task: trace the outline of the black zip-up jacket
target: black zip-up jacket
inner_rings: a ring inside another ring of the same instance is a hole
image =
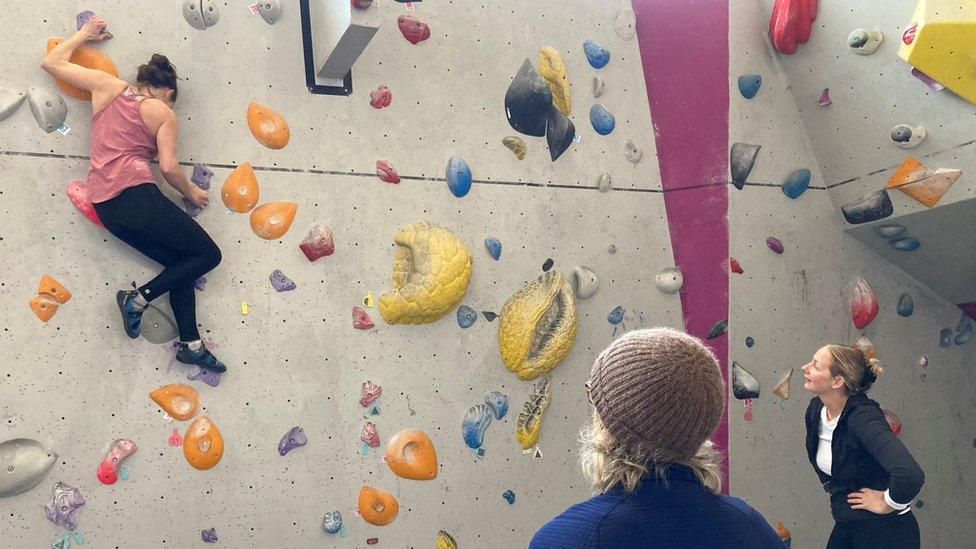
[[[847,501],[848,494],[865,487],[881,491],[888,490],[892,501],[905,504],[915,498],[924,483],[924,473],[910,453],[891,430],[878,403],[861,393],[849,396],[833,434],[831,476],[827,475],[816,466],[816,454],[819,442],[819,427],[823,405],[819,397],[812,398],[806,413],[806,447],[810,462],[830,497],[831,512],[836,522],[879,518],[883,516],[863,509],[852,509]]]

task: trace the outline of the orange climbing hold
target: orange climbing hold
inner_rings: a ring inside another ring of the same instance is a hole
[[[261,206],[253,210],[250,217],[250,224],[254,233],[263,239],[272,240],[279,238],[287,232],[292,224],[297,210],[297,204],[290,202],[273,202]]]
[[[71,293],[62,285],[49,275],[44,274],[42,277],[37,290],[38,295],[29,300],[29,306],[36,316],[44,322],[48,321],[52,318],[59,308],[59,304],[64,305],[71,297]]]
[[[221,188],[221,196],[224,203],[229,209],[241,213],[249,212],[257,203],[260,193],[256,176],[250,164],[245,162],[233,170],[228,176]]]
[[[118,70],[116,66],[108,56],[99,50],[85,45],[77,46],[70,58],[70,62],[91,69],[100,70],[118,78]],[[66,94],[76,99],[84,101],[91,101],[91,92],[87,90],[73,86],[59,79],[55,79],[56,85]],[[63,42],[63,39],[54,37],[48,40],[46,49],[47,53]]]
[[[399,506],[398,502],[394,496],[382,490],[367,486],[362,486],[358,498],[358,509],[360,514],[367,523],[379,526],[384,526],[392,522],[398,513]]]
[[[183,443],[183,450],[186,461],[193,467],[199,470],[206,470],[215,466],[221,459],[224,448],[222,436],[214,423],[206,416],[201,415],[194,420],[187,431]]]
[[[271,149],[282,149],[288,144],[290,137],[290,130],[288,124],[282,116],[271,108],[256,102],[250,102],[247,108],[247,122],[252,135],[261,143]]]
[[[781,540],[785,543],[791,541],[791,534],[790,532],[781,521],[776,521],[775,529]]]
[[[962,175],[962,171],[957,169],[939,169],[934,172],[925,165],[912,156],[908,156],[886,183],[885,188],[895,188],[917,201],[928,207],[933,207]]]
[[[385,454],[387,464],[398,477],[414,480],[430,480],[436,478],[438,473],[438,465],[436,452],[433,443],[427,434],[419,429],[412,428],[399,431],[388,442]]]
[[[39,295],[29,300],[29,306],[36,316],[44,322],[49,321],[57,311],[59,305],[43,296]]]
[[[193,417],[199,408],[200,404],[200,397],[198,391],[188,385],[180,384],[170,384],[159,388],[149,393],[150,398],[155,402],[170,416],[179,421],[184,421]]]

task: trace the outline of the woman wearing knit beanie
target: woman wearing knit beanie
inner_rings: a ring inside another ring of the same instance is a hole
[[[665,328],[629,332],[613,343],[596,358],[586,389],[594,410],[591,425],[582,431],[581,464],[597,495],[572,507],[542,527],[533,537],[529,549],[602,548],[784,548],[784,543],[760,514],[738,498],[719,494],[721,457],[708,438],[717,427],[725,405],[725,390],[716,358],[700,340],[681,332]]]
[[[924,484],[924,474],[916,461],[891,430],[879,405],[865,394],[883,371],[879,361],[871,355],[867,357],[861,349],[842,345],[827,345],[817,351],[810,362],[802,367],[806,389],[814,393],[806,413],[806,446],[809,459],[830,498],[830,505],[835,524],[827,544],[827,549],[862,548],[915,549],[920,547],[920,531],[909,505]]]

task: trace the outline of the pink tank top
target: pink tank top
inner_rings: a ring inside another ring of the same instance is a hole
[[[137,94],[132,87],[128,86],[114,98],[111,103],[92,117],[90,167],[87,178],[88,193],[92,203],[100,203],[115,197],[127,188],[149,182],[156,182],[148,163],[157,155],[155,136],[151,134],[140,113],[140,106],[144,96]]]

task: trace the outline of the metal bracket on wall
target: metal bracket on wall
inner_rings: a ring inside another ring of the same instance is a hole
[[[341,95],[348,96],[353,92],[351,68],[343,77],[341,86],[317,84],[316,71],[314,65],[314,55],[312,42],[311,19],[309,0],[299,0],[300,8],[305,78],[308,89],[312,94]]]

